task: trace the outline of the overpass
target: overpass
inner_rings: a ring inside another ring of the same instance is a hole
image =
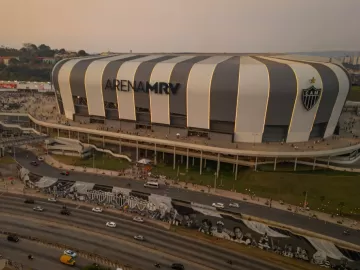
[[[151,151],[154,154],[155,164],[158,153],[173,155],[173,168],[176,169],[176,156],[181,156],[181,160],[185,159],[187,169],[189,166],[190,157],[200,159],[200,175],[207,160],[212,160],[217,162],[217,173],[219,173],[221,162],[233,164],[236,179],[238,165],[255,167],[261,164],[274,164],[274,170],[276,170],[276,163],[283,161],[293,161],[295,170],[298,159],[315,164],[317,159],[327,160],[329,165],[331,158],[341,155],[349,154],[360,149],[360,143],[347,144],[347,146],[335,148],[329,145],[326,149],[316,150],[310,148],[306,150],[287,149],[285,150],[280,149],[276,151],[272,150],[250,150],[238,148],[228,148],[176,140],[156,138],[123,133],[118,133],[109,131],[93,129],[79,126],[71,126],[47,122],[39,120],[28,114],[14,114],[10,113],[6,114],[0,113],[0,115],[17,116],[28,116],[32,129],[39,133],[43,132],[47,134],[55,133],[59,137],[66,137],[76,139],[84,143],[90,144],[90,141],[99,142],[104,150],[107,144],[117,147],[119,154],[122,154],[122,147],[127,146],[136,149],[136,158],[138,161],[139,155],[139,150]],[[21,126],[13,125],[19,128]]]

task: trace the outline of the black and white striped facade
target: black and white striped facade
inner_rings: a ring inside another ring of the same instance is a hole
[[[333,134],[350,88],[349,76],[340,64],[290,56],[246,55],[226,55],[154,54],[122,54],[108,56],[98,56],[62,60],[55,65],[52,74],[52,79],[56,94],[60,113],[71,119],[78,117],[100,120],[111,123],[118,122],[123,126],[150,125],[154,128],[198,130],[229,137],[236,142],[255,142],[284,141],[289,143],[307,141],[311,138],[326,138]],[[106,82],[115,79],[133,82],[153,82],[180,83],[177,94],[160,94],[142,91],[113,91],[106,88]],[[308,108],[304,104],[304,90],[312,88],[321,90],[317,102],[307,100]]]

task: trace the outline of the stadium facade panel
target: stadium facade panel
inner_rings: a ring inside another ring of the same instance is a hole
[[[307,141],[311,138],[326,138],[333,134],[350,88],[350,79],[344,68],[336,63],[315,61],[304,60],[298,57],[259,55],[230,55],[226,54],[212,55],[170,54],[120,54],[116,55],[68,59],[58,62],[53,69],[52,78],[60,112],[69,119],[80,118],[93,122],[118,123],[122,130],[126,126],[150,126],[155,129],[166,127],[164,131],[183,130],[216,136],[223,136],[224,140],[254,143],[281,141],[290,143]]]

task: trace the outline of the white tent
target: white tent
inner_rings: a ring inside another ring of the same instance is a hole
[[[139,159],[141,160],[137,161],[137,163],[145,165],[147,165],[151,163],[151,160],[147,159]]]

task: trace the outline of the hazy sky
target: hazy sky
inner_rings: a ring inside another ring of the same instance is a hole
[[[360,9],[360,0],[0,0],[0,45],[19,47],[24,42],[39,44],[44,43],[56,48],[64,48],[74,50],[84,49],[91,52],[107,51],[126,52],[131,49],[136,52],[280,52],[338,50],[360,50],[360,31],[359,27]]]

